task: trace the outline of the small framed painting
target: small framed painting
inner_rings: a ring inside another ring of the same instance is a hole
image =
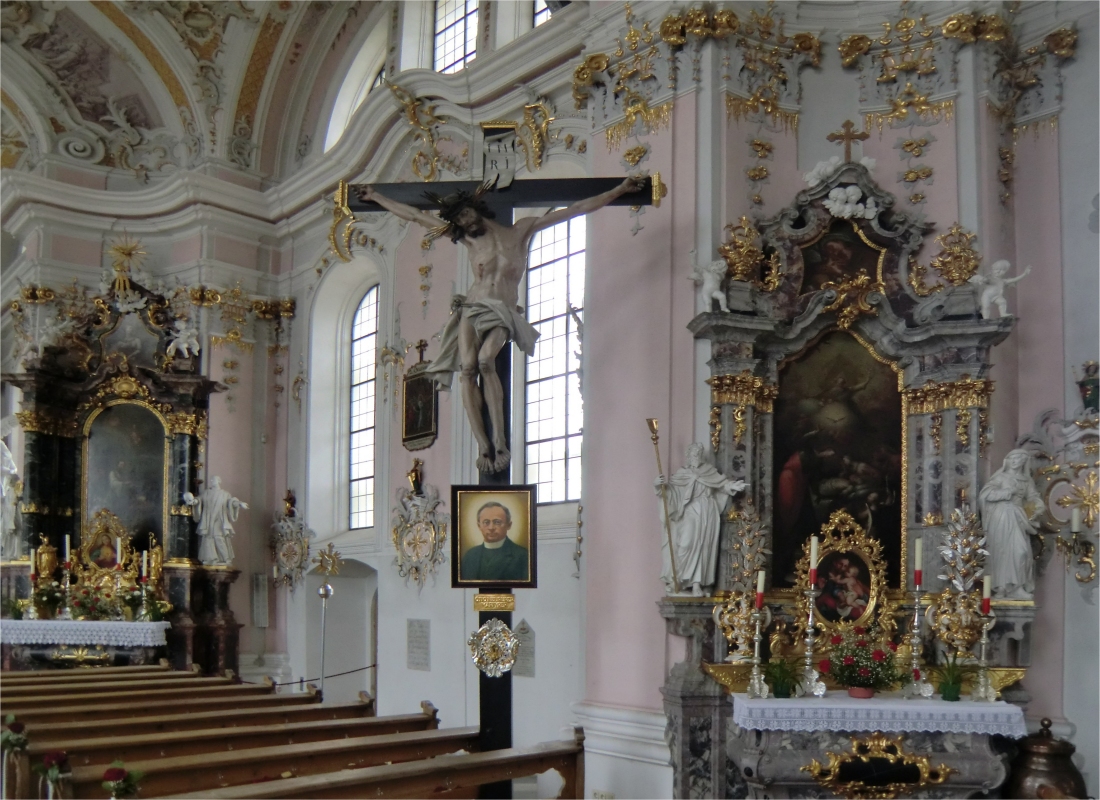
[[[414,451],[430,447],[435,441],[438,435],[438,390],[436,384],[424,371],[431,362],[423,361],[413,366],[404,377],[403,386],[403,410],[402,443],[407,450]]]

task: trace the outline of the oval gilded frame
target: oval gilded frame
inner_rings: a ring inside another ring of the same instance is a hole
[[[834,511],[827,523],[822,527],[819,539],[819,565],[832,553],[853,553],[866,564],[870,577],[869,596],[866,610],[858,619],[834,621],[825,619],[815,604],[813,611],[815,626],[826,635],[834,635],[858,626],[866,628],[875,627],[885,636],[892,636],[897,626],[893,614],[895,603],[887,596],[886,571],[881,552],[883,547],[878,540],[868,535],[847,511]],[[795,590],[797,599],[796,620],[803,621],[808,619],[810,611],[809,580],[810,540],[803,542],[803,553],[796,566]]]

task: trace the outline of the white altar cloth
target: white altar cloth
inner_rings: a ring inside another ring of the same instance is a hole
[[[743,693],[732,694],[733,722],[741,728],[755,730],[822,731],[944,732],[971,734],[992,734],[1018,738],[1028,735],[1022,708],[1003,702],[944,701],[939,699],[906,700],[898,693],[880,693],[872,699],[855,699],[840,691],[829,691],[824,698],[750,699]]]
[[[32,645],[96,645],[122,647],[158,647],[166,644],[166,630],[171,626],[168,621],[152,622],[46,620],[4,620],[0,626],[0,642],[7,644]]]

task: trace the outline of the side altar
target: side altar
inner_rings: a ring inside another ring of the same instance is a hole
[[[958,589],[942,579],[941,552],[978,499],[988,439],[992,349],[1012,332],[1014,317],[983,315],[976,276],[982,263],[971,236],[957,224],[936,239],[939,253],[921,252],[923,237],[934,227],[897,209],[895,198],[876,185],[865,165],[849,162],[835,166],[776,216],[754,222],[743,216],[719,251],[728,267],[724,291],[728,312],[715,305],[690,321],[694,337],[711,342],[710,457],[721,476],[748,486],[721,518],[714,585],[703,597],[672,593],[658,604],[670,633],[690,639],[685,660],[673,666],[663,686],[676,796],[744,797],[746,787],[740,729],[733,725],[729,691],[744,691],[750,677],[746,652],[731,653],[731,641],[747,633],[751,592],[759,569],[765,572],[764,603],[768,615],[760,656],[802,664],[805,654],[809,537],[825,534],[839,512],[864,537],[852,553],[823,554],[812,616],[819,631],[806,664],[828,657],[829,630],[850,625],[873,610],[886,642],[893,640],[899,662],[908,665],[915,647],[906,633],[914,614],[914,570],[924,572],[921,623],[915,663],[935,665],[950,649],[969,659],[978,637],[969,633],[946,647],[925,616],[939,602],[942,627],[976,618],[981,582]],[[1034,603],[1029,595],[995,595],[985,644],[989,678],[1000,698],[1020,702],[1029,698],[1019,683],[1029,665]],[[837,189],[860,200],[858,215],[829,198]]]
[[[231,567],[232,551],[202,563],[197,523],[217,520],[219,537],[233,532],[224,521],[246,505],[227,495],[219,510],[210,508],[217,477],[203,491],[210,396],[229,388],[204,376],[202,350],[207,330],[211,344],[252,349],[252,325],[261,320],[272,324],[276,348],[282,346],[295,301],[252,296],[240,288],[170,285],[139,270],[140,243],[124,236],[109,249],[114,261],[98,294],[77,285],[61,289],[28,284],[11,306],[18,371],[2,376],[4,383],[20,390],[21,464],[13,519],[6,500],[0,588],[6,616],[63,613],[86,619],[119,618],[119,608],[94,611],[73,606],[71,590],[87,591],[117,606],[119,591],[142,589],[139,563],[148,567],[150,600],[167,621],[166,654],[175,669],[189,669],[196,664],[209,673],[238,668],[238,624],[228,605],[229,587],[240,573]],[[65,602],[54,602],[47,595],[69,589]],[[86,658],[103,660],[103,652],[88,652]]]

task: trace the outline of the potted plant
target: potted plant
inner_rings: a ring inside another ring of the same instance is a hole
[[[942,699],[946,701],[959,701],[961,696],[962,684],[965,677],[970,670],[970,667],[958,663],[957,653],[952,653],[951,657],[942,665],[933,668],[934,673]]]
[[[767,683],[771,686],[775,698],[790,698],[794,690],[801,687],[801,677],[794,663],[785,659],[773,658],[764,666],[764,675]]]
[[[830,642],[832,646],[830,657],[819,662],[818,668],[821,673],[831,675],[837,684],[847,687],[849,696],[860,698],[871,698],[876,691],[889,688],[900,679],[895,664],[896,644],[878,642],[876,632],[857,626],[831,637]]]

